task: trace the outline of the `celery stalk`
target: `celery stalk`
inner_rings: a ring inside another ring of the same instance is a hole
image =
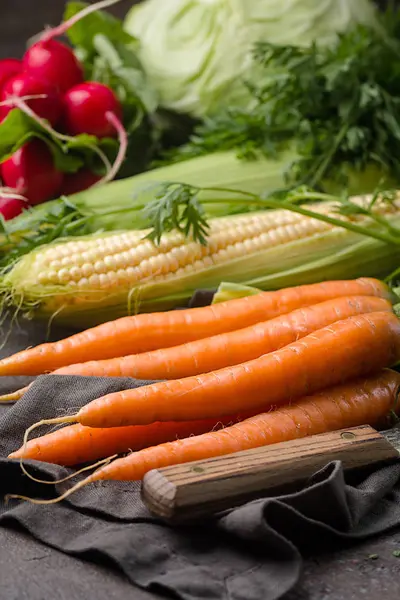
[[[291,150],[281,154],[278,160],[262,158],[251,161],[239,160],[233,152],[216,153],[152,170],[129,178],[116,181],[75,194],[68,199],[88,218],[86,232],[96,232],[100,230],[141,229],[147,226],[140,207],[153,197],[154,190],[151,186],[158,183],[177,182],[197,186],[229,188],[240,192],[259,194],[281,188],[284,184],[282,173],[295,157]],[[16,236],[34,229],[36,225],[46,219],[47,214],[62,205],[62,200],[54,200],[35,207],[9,222],[7,226],[8,231]],[[229,200],[233,194],[218,193],[218,197],[209,192],[204,192],[199,198],[216,201],[206,205],[209,216],[223,216],[237,211],[237,203],[230,205]]]
[[[87,190],[69,197],[68,201],[74,205],[79,213],[71,226],[57,232],[52,239],[74,236],[101,231],[116,231],[124,229],[142,229],[148,227],[142,211],[143,206],[154,197],[154,184],[171,182],[211,188],[227,188],[237,191],[237,196],[230,193],[202,191],[199,195],[199,201],[207,201],[205,207],[208,217],[224,216],[248,210],[248,206],[242,205],[237,200],[243,198],[243,192],[257,195],[268,194],[285,186],[284,173],[298,155],[291,147],[270,159],[263,157],[248,161],[239,159],[234,152],[220,152],[155,169],[141,174]],[[4,225],[7,235],[0,235],[0,255],[4,256],[24,238],[29,237],[32,241],[31,248],[36,247],[49,241],[38,238],[35,234],[39,227],[46,227],[49,220],[49,215],[61,213],[64,205],[63,199],[57,199],[34,207]],[[362,173],[350,172],[349,194],[361,194],[373,192],[383,175],[377,168],[371,166]],[[325,182],[324,189],[327,193],[337,193],[337,185],[330,182]]]

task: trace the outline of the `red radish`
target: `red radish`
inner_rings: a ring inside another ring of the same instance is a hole
[[[101,176],[97,175],[88,169],[82,168],[81,170],[75,173],[67,174],[65,175],[60,195],[71,195],[87,189],[91,187],[98,182],[101,178]]]
[[[27,97],[26,104],[40,117],[46,119],[53,125],[57,123],[61,115],[62,109],[62,103],[59,95],[54,86],[27,73],[23,73],[10,78],[4,85],[0,98],[1,102],[5,102],[6,100],[10,100],[10,105],[6,105],[0,106],[0,119],[4,119],[9,112],[16,106],[12,104],[12,98],[16,97],[20,98]],[[42,98],[29,99],[30,96],[42,96],[46,96]]]
[[[100,138],[117,136],[117,132],[114,126],[107,117],[108,112],[112,113],[120,120],[122,116],[122,108],[114,92],[107,86],[103,84],[95,82],[87,82],[73,87],[64,95],[64,124],[67,132],[71,135],[76,135],[85,133],[93,135]]]
[[[58,195],[62,185],[63,179],[63,173],[59,172],[55,167],[51,153],[46,144],[40,140],[35,139],[24,145],[7,160],[2,164],[1,173],[4,184],[14,189],[28,199],[30,204],[34,205],[48,200]]]
[[[22,72],[23,67],[21,61],[16,59],[10,58],[12,59],[4,59],[0,61],[0,91],[7,80],[16,75]]]
[[[36,43],[27,50],[23,58],[23,64],[26,71],[39,78],[47,81],[59,89],[63,93],[73,86],[83,81],[84,77],[83,72],[83,68],[73,52],[69,47],[55,40],[50,39],[45,41],[40,41]]]
[[[24,69],[48,81],[57,87],[61,92],[65,92],[70,88],[84,80],[83,67],[71,49],[67,46],[55,40],[53,38],[65,35],[70,28],[86,16],[92,13],[120,2],[122,0],[102,0],[84,8],[65,22],[55,28],[49,29],[42,33],[39,41],[30,47],[23,57]]]
[[[27,203],[22,200],[18,198],[6,197],[0,197],[0,213],[6,221],[14,218],[21,214],[24,209],[28,208]]]

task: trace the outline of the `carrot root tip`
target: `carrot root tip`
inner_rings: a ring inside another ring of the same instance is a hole
[[[35,429],[43,425],[48,425],[68,423],[76,422],[76,418],[73,416],[67,416],[63,417],[49,419],[44,419],[34,424],[26,429],[23,440],[23,447],[22,454],[20,460],[20,467],[23,473],[31,479],[35,481],[39,482],[41,481],[36,479],[29,474],[23,464],[23,458],[26,453],[27,449],[28,438],[31,432]]]
[[[28,390],[30,386],[25,387],[15,391],[8,394],[2,395],[0,397],[0,403],[9,403],[18,401]]]
[[[48,505],[55,504],[64,500],[74,492],[79,490],[87,484],[91,482],[89,477],[88,478],[78,483],[68,490],[63,494],[55,498],[48,500],[40,499],[36,499],[21,495],[15,494],[10,494],[6,495],[4,499],[5,503],[7,503],[12,499],[17,499],[27,501],[32,504],[41,505]]]
[[[50,485],[54,485],[62,483],[71,479],[86,471],[102,466],[105,466],[118,456],[118,453],[109,457],[100,460],[93,464],[87,466],[63,478],[56,480],[49,481],[36,478],[28,473],[21,461],[20,464],[21,468],[24,474],[32,480],[38,483]]]
[[[98,480],[95,475],[97,471],[85,479],[77,483],[58,497],[48,500],[36,499],[21,495],[15,494],[9,494],[4,497],[4,500],[6,504],[12,499],[16,499],[30,502],[31,504],[42,505],[49,505],[59,503],[80,489],[91,483],[93,483]],[[110,457],[83,469],[73,474],[73,476],[77,475],[83,471],[98,466],[105,466],[118,455],[114,455]],[[47,483],[58,483],[56,482],[44,482]]]

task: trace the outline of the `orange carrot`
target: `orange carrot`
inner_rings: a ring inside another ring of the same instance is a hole
[[[86,482],[109,479],[126,480],[139,480],[149,471],[153,469],[227,454],[353,426],[368,424],[374,425],[385,418],[393,407],[398,409],[397,391],[400,384],[400,375],[392,371],[387,371],[367,380],[363,379],[302,399],[293,405],[281,408],[273,412],[260,414],[221,430],[148,448],[116,460],[87,478]]]
[[[78,422],[88,427],[114,427],[145,424],[160,421],[185,421],[229,415],[286,403],[305,394],[310,394],[395,364],[400,358],[400,320],[391,312],[376,312],[348,318],[321,329],[281,349],[248,362],[209,373],[176,380],[161,382],[139,388],[109,394],[88,403],[76,415],[41,421],[30,428],[29,431],[42,424]]]
[[[111,358],[168,347],[238,329],[288,313],[298,308],[312,305],[329,299],[352,295],[376,296],[391,299],[391,293],[386,285],[376,279],[362,278],[356,280],[327,282],[296,287],[273,292],[267,292],[205,307],[160,313],[142,314],[123,318],[100,325],[57,342],[44,344],[18,353],[0,361],[0,376],[21,375],[39,375],[76,362]]]
[[[163,444],[144,449],[113,461],[74,486],[61,496],[51,500],[32,500],[40,505],[58,502],[87,484],[102,480],[141,480],[149,470],[228,454],[294,439],[364,424],[382,425],[392,409],[395,413],[400,408],[398,394],[400,383],[400,374],[389,370],[385,370],[367,379],[363,378],[301,399],[294,404],[280,408],[273,412],[263,413],[221,430]]]
[[[130,451],[137,451],[147,447],[178,439],[201,434],[242,420],[250,415],[237,416],[231,417],[225,417],[219,420],[215,418],[204,420],[185,422],[154,423],[146,426],[134,426],[111,428],[95,428],[85,427],[79,424],[71,425],[29,441],[27,445],[10,454],[7,458],[19,458],[35,460],[67,466],[71,466],[86,462],[96,461],[101,458]]]
[[[296,310],[292,312],[246,328],[177,346],[134,355],[99,361],[92,361],[72,365],[56,370],[53,374],[68,375],[122,377],[131,377],[139,379],[176,379],[204,373],[248,361],[285,346],[323,327],[356,314],[393,310],[390,302],[381,298],[365,296],[339,298]]]
[[[333,299],[280,316],[265,322],[258,323],[246,328],[172,347],[134,355],[99,361],[92,361],[70,365],[56,370],[52,374],[112,377],[131,377],[139,379],[175,379],[208,372],[244,362],[278,349],[319,329],[330,324],[353,315],[379,311],[392,311],[392,304],[385,299],[371,296],[353,296]],[[0,396],[0,402],[16,401],[24,395],[30,386],[8,394]]]

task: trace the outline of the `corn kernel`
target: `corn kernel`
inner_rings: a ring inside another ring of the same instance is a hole
[[[85,278],[88,277],[93,274],[94,268],[93,270],[93,265],[89,263],[84,263],[81,268],[82,273]]]
[[[82,277],[78,282],[78,287],[83,288],[87,287],[91,284],[89,284],[89,279],[85,277]]]
[[[58,273],[58,279],[60,283],[66,283],[68,282],[70,278],[70,274],[68,269],[66,268],[61,268]]]

